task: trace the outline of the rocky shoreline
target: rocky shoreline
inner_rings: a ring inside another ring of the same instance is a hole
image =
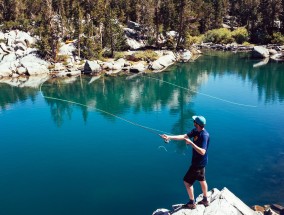
[[[137,40],[133,49],[122,53],[118,59],[110,58],[102,60],[91,60],[81,59],[74,54],[76,49],[76,41],[61,42],[58,54],[58,61],[55,63],[46,61],[37,56],[38,51],[35,46],[37,38],[30,36],[29,33],[17,30],[13,30],[6,33],[0,32],[0,82],[10,83],[18,85],[14,83],[22,83],[36,76],[40,79],[39,85],[41,81],[45,81],[49,78],[78,76],[83,74],[95,76],[108,75],[106,76],[127,75],[148,72],[161,72],[171,65],[177,62],[187,62],[196,58],[202,54],[201,50],[207,49],[237,52],[251,52],[252,57],[262,59],[259,63],[255,64],[255,67],[266,64],[269,60],[284,61],[284,46],[275,45],[257,46],[247,46],[235,44],[220,44],[204,43],[192,46],[190,50],[175,51],[169,50],[153,50],[150,52],[155,54],[155,58],[150,58],[145,55],[146,51],[138,51],[135,47],[141,49],[141,45],[137,47]],[[140,58],[135,57],[137,53],[140,53]],[[132,38],[129,43],[132,44],[134,39]]]
[[[34,46],[36,41],[36,38],[31,37],[28,33],[16,30],[14,30],[7,33],[0,32],[0,59],[0,78],[8,77],[15,78],[22,76],[33,76],[46,74],[52,77],[77,76],[81,74],[96,75],[102,74],[113,75],[120,73],[137,73],[149,70],[159,72],[176,62],[188,62],[192,56],[191,52],[187,50],[180,52],[176,52],[164,50],[160,51],[155,51],[157,58],[156,60],[149,60],[146,55],[144,59],[137,59],[134,54],[134,53],[142,51],[128,51],[123,53],[123,57],[118,59],[109,58],[103,61],[97,60],[94,61],[82,59],[74,55],[77,40],[67,43],[61,42],[58,57],[65,60],[59,60],[55,63],[45,61],[37,56],[37,50]]]
[[[203,195],[201,194],[196,198],[197,205],[196,209],[187,209],[181,204],[177,204],[173,205],[171,210],[163,208],[155,210],[152,215],[229,215],[227,214],[234,215],[284,215],[284,208],[280,205],[276,204],[261,206],[256,205],[250,208],[229,190],[225,187],[220,191],[215,188],[208,192],[208,196],[211,204],[207,207],[198,203],[203,199]]]

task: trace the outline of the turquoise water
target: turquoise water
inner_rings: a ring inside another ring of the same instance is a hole
[[[175,65],[163,73],[146,76],[126,77],[106,77],[91,82],[91,77],[78,78],[71,84],[65,80],[53,79],[42,84],[43,97],[38,88],[19,88],[0,82],[0,129],[1,133],[0,154],[0,203],[0,214],[17,215],[106,214],[113,214],[116,210],[119,214],[140,215],[150,214],[158,208],[170,208],[172,204],[188,202],[182,179],[191,161],[191,149],[182,142],[172,141],[167,145],[152,131],[124,121],[125,120],[173,134],[185,133],[193,127],[191,115],[202,114],[207,118],[207,128],[211,136],[207,174],[209,189],[226,187],[249,205],[275,203],[284,204],[284,71],[284,64],[273,62],[261,67],[252,67],[257,61],[248,58],[247,54],[217,53],[205,53],[193,63]],[[46,98],[47,96],[79,103],[78,104]],[[195,187],[196,196],[202,192],[196,182]]]

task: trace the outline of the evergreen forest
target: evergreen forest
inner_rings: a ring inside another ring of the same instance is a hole
[[[101,56],[106,48],[110,50],[113,56],[113,51],[118,51],[127,49],[125,40],[123,27],[127,27],[127,23],[131,21],[139,23],[139,37],[147,40],[148,44],[158,48],[158,42],[160,35],[165,35],[166,32],[173,31],[177,32],[174,48],[184,48],[189,44],[198,41],[197,38],[208,33],[215,29],[223,29],[225,20],[231,30],[241,28],[248,39],[242,40],[255,44],[284,43],[284,0],[146,0],[52,0],[0,0],[0,31],[8,31],[13,29],[17,29],[30,32],[34,36],[39,37],[38,47],[42,56],[53,58],[56,54],[60,41],[77,40],[77,45],[78,55],[87,58],[96,58]]]

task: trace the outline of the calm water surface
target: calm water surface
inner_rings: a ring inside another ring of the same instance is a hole
[[[155,134],[147,130],[124,121],[114,115],[138,124],[174,134],[182,134],[193,128],[191,115],[202,114],[207,118],[207,128],[211,136],[207,174],[209,189],[226,187],[249,205],[275,203],[284,205],[284,63],[271,62],[261,67],[252,67],[257,61],[248,58],[247,54],[215,53],[206,53],[194,62],[174,66],[163,73],[150,75],[155,79],[143,76],[131,77],[102,78],[94,81],[89,77],[73,80],[48,80],[42,86],[42,94],[46,96],[75,102],[82,105],[43,97],[38,88],[22,87],[14,87],[10,84],[0,82],[0,129],[1,133],[0,152],[0,214],[11,215],[63,215],[113,214],[115,209],[119,214],[140,215],[151,214],[156,208],[170,208],[172,204],[188,201],[182,180],[191,160],[191,149],[182,142],[172,141],[167,145]],[[199,184],[195,184],[195,196],[201,193]]]

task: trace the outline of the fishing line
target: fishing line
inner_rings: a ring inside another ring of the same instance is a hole
[[[160,130],[145,126],[131,121],[124,118],[123,118],[111,113],[104,110],[80,103],[69,100],[62,99],[54,97],[47,96],[43,95],[43,93],[41,89],[43,84],[43,82],[40,86],[40,92],[43,98],[60,101],[69,103],[93,109],[100,112],[107,114],[121,120],[133,125],[144,129],[154,134],[161,136],[160,134],[163,133],[163,134],[167,134],[171,135],[170,133]]]
[[[163,149],[167,152],[168,152],[165,146],[160,145],[158,148],[159,149]]]
[[[235,105],[247,107],[256,108],[257,106],[245,104],[235,102],[224,99],[217,97],[207,94],[203,93],[187,88],[174,84],[170,82],[169,82],[156,78],[146,75],[143,76],[145,77],[162,82],[176,87],[198,94],[209,97],[210,98],[214,99],[228,103]]]

